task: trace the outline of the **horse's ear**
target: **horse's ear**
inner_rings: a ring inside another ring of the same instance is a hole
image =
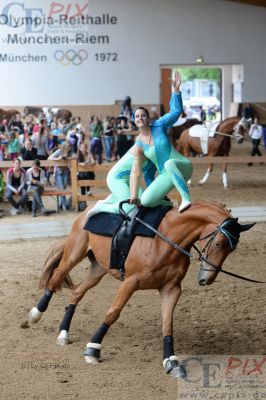
[[[239,224],[240,228],[240,232],[243,232],[248,230],[252,228],[256,223],[253,223],[249,224],[243,224],[245,225]]]

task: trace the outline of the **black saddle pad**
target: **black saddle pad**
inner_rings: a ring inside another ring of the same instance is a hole
[[[95,215],[90,218],[85,224],[84,229],[89,231],[95,234],[112,237],[124,221],[120,215],[121,214],[107,213],[103,212]],[[150,225],[155,229],[159,228],[160,223],[164,216],[173,206],[144,207],[142,206],[139,211],[138,217],[145,222]],[[137,221],[134,228],[134,235],[139,236],[154,237],[155,233]]]

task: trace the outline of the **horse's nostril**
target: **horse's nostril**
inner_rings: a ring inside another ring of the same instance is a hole
[[[207,284],[207,280],[205,279],[200,279],[199,281],[199,285],[203,286]]]

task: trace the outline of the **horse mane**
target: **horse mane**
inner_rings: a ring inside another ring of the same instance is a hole
[[[231,210],[227,208],[225,204],[219,202],[213,201],[201,200],[197,200],[192,202],[191,206],[187,211],[187,212],[191,211],[192,212],[196,210],[198,208],[203,207],[216,209],[223,210],[227,215],[228,213],[228,217],[231,216]],[[184,214],[185,216],[185,213]]]
[[[220,131],[224,133],[228,133],[223,131],[227,131],[229,128],[229,132],[232,128],[232,123],[233,125],[236,124],[238,121],[239,123],[240,118],[236,116],[231,117],[224,119],[226,120],[221,121],[217,128],[217,131]]]

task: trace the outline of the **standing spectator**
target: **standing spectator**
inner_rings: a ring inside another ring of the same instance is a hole
[[[117,139],[116,143],[117,149],[117,154],[120,160],[129,148],[128,138],[127,136],[129,128],[129,127],[126,121],[128,121],[126,119],[122,117],[123,118],[118,118],[118,122],[116,127]]]
[[[16,131],[12,130],[9,135],[8,140],[8,156],[10,160],[14,160],[18,158],[20,150],[20,146]]]
[[[2,200],[4,193],[4,183],[3,174],[1,170],[0,171],[0,201]]]
[[[3,161],[5,159],[6,155],[6,149],[5,147],[8,143],[8,136],[5,129],[5,126],[1,125],[3,126],[0,126],[0,161]]]
[[[40,128],[39,132],[34,134],[32,137],[32,140],[33,146],[37,148],[37,158],[40,160],[46,160],[48,157],[48,142],[47,127],[46,129],[45,125],[41,125]]]
[[[84,166],[88,165],[91,163],[89,151],[88,153],[88,147],[86,143],[81,143],[78,150],[77,159],[79,165]],[[94,180],[95,178],[95,173],[92,171],[82,171],[78,173],[78,180]],[[90,186],[86,187],[81,187],[81,194],[84,195],[86,194],[86,189],[87,191],[87,195],[91,195],[90,188]]]
[[[115,125],[115,121],[114,118],[110,118],[107,122],[107,125],[105,122],[104,128],[104,132],[105,156],[105,160],[108,162],[110,162],[112,157],[112,150],[114,142]]]
[[[68,166],[64,166],[56,166],[54,170],[55,178],[55,182],[56,186],[60,189],[66,189],[69,181],[70,175],[70,171]],[[71,144],[67,141],[66,141],[60,146],[62,147],[58,149],[50,155],[48,159],[51,160],[64,160],[68,158],[72,158],[71,155]],[[66,196],[62,195],[61,197],[60,195],[60,208],[61,206],[64,211],[67,211],[67,205]]]
[[[32,216],[35,217],[37,216],[36,211],[38,206],[40,208],[41,212],[41,214],[45,214],[45,210],[41,196],[44,190],[45,179],[45,175],[44,171],[40,167],[40,162],[37,158],[33,162],[33,163],[31,168],[27,170],[26,175],[26,179],[27,189],[28,193],[32,193]]]
[[[27,201],[27,191],[25,187],[25,170],[21,168],[21,162],[18,158],[13,161],[13,167],[8,170],[6,178],[6,197],[9,202],[13,206],[10,212],[13,215],[20,214]],[[14,198],[13,198],[14,194],[20,196],[18,203]]]
[[[16,116],[10,120],[8,126],[10,130],[17,130],[19,135],[24,135],[24,128],[23,123],[22,123],[20,114],[16,114]]]
[[[243,116],[245,119],[249,119],[251,118],[253,123],[255,116],[255,112],[253,108],[251,103],[247,103],[246,107],[244,109]]]
[[[200,106],[200,120],[201,122],[205,122],[206,120],[206,112],[202,106]]]
[[[102,159],[103,147],[101,139],[103,132],[103,128],[102,123],[98,117],[95,117],[90,127],[91,144],[90,149],[91,155],[93,159],[93,162],[96,163],[96,161],[100,164],[102,163]]]
[[[252,141],[252,149],[251,156],[256,156],[254,155],[262,156],[261,151],[260,153],[259,147],[262,136],[263,130],[262,126],[258,124],[258,118],[255,117],[254,120],[254,124],[252,124],[250,128],[249,135],[251,137]],[[248,166],[251,166],[252,164],[253,163],[249,163]]]
[[[85,129],[83,125],[82,124],[81,117],[77,116],[75,120],[77,129],[78,129],[78,132],[84,135],[85,133]]]
[[[33,147],[33,145],[32,140],[28,138],[25,142],[25,146],[21,148],[20,153],[23,160],[33,160],[37,159],[37,148]]]
[[[24,130],[25,136],[26,138],[30,138],[32,136],[34,127],[34,121],[32,116],[29,116],[25,124],[24,125]]]

